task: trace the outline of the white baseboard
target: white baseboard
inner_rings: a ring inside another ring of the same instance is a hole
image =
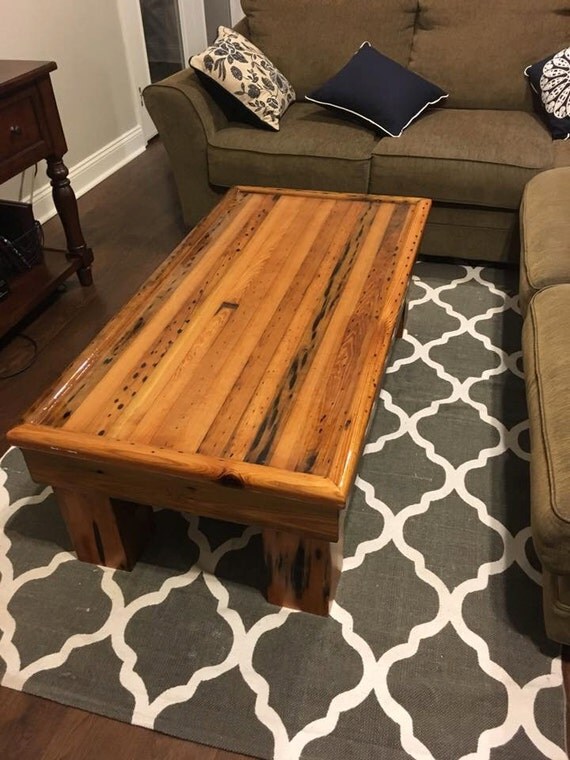
[[[69,168],[69,178],[76,196],[80,197],[144,151],[146,144],[142,130],[140,126],[136,126],[77,164]],[[48,181],[34,192],[33,206],[35,218],[42,224],[57,213],[52,199],[51,186]]]

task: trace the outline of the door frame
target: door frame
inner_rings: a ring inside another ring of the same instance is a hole
[[[244,16],[240,0],[230,0],[230,11],[232,27],[234,27]]]
[[[191,56],[204,50],[207,45],[207,38],[204,2],[208,0],[178,0],[184,57],[187,64]]]
[[[146,143],[157,134],[157,130],[145,107],[142,95],[144,88],[151,83],[142,19],[139,0],[120,0],[118,4],[119,16],[131,84],[137,122],[141,129]],[[204,49],[207,45],[204,0],[178,0],[184,60],[187,62],[192,55]]]

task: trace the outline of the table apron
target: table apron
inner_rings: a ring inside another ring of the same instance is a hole
[[[186,476],[147,470],[118,462],[102,462],[95,459],[79,459],[59,454],[24,449],[23,453],[33,479],[37,482],[77,491],[103,493],[110,497],[153,506],[170,508],[193,514],[237,523],[281,530],[333,542],[339,539],[340,510],[328,504],[291,497],[284,493],[269,493],[249,488],[236,488],[198,478],[190,473]]]

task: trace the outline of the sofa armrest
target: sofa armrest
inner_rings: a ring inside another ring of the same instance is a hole
[[[156,126],[169,158],[177,187],[185,221],[192,227],[216,204],[224,190],[210,185],[208,176],[207,149],[208,138],[227,124],[226,115],[202,86],[193,69],[185,69],[164,80],[146,87],[143,93],[145,104]]]

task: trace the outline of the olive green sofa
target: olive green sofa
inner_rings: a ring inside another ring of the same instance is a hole
[[[424,254],[502,261],[518,259],[518,209],[525,184],[536,174],[554,167],[570,165],[570,141],[554,141],[534,111],[523,68],[567,46],[570,0],[373,0],[241,0],[245,16],[237,28],[263,50],[293,84],[298,98],[283,116],[278,133],[232,120],[225,107],[208,93],[190,68],[145,89],[144,99],[169,156],[187,224],[194,225],[232,184],[246,184],[431,197],[435,201],[421,248]],[[304,96],[338,71],[364,40],[395,60],[445,89],[450,95],[443,107],[428,111],[398,138],[385,137],[304,100]]]
[[[549,638],[570,645],[570,269],[570,167],[544,172],[531,180],[524,192],[521,214],[521,242],[520,303],[524,315],[523,352],[531,442],[531,517],[533,541],[543,568],[543,607],[546,630]]]

